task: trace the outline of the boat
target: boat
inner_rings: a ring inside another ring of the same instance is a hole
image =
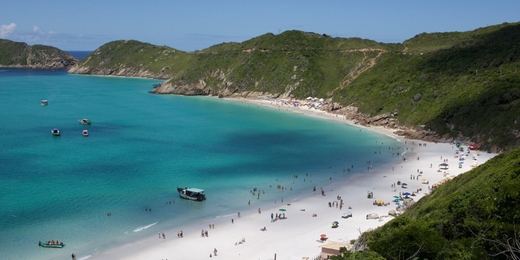
[[[178,186],[177,190],[179,193],[180,197],[185,199],[197,201],[201,201],[206,200],[206,197],[204,193],[204,190],[196,188],[179,188]]]
[[[44,243],[43,244],[40,240],[38,244],[40,247],[49,248],[62,248],[66,245],[62,242],[54,241],[48,241]]]
[[[51,134],[54,136],[60,136],[61,134],[59,129],[55,128],[51,130]]]
[[[83,118],[83,119],[78,120],[80,124],[85,125],[91,125],[91,121],[87,118]]]
[[[89,135],[88,130],[84,130],[83,129],[82,134],[84,137],[88,137]]]
[[[41,103],[42,106],[44,106],[48,105],[48,100],[42,100]]]

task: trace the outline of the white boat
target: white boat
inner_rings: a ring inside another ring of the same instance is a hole
[[[85,118],[78,120],[80,124],[85,125],[90,125],[91,123],[91,122],[88,118]]]
[[[51,130],[51,134],[54,136],[60,136],[61,134],[59,129],[55,128]]]
[[[84,137],[88,137],[89,135],[88,130],[84,130],[83,129],[82,134]]]
[[[41,103],[42,106],[44,106],[48,105],[48,100],[42,100]]]
[[[185,199],[197,201],[201,201],[206,200],[205,193],[204,195],[204,190],[196,188],[177,188],[177,190],[179,193],[180,197]]]

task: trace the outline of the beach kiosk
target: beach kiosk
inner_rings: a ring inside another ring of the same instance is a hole
[[[321,259],[329,259],[330,256],[336,256],[340,255],[340,250],[343,246],[344,247],[349,251],[351,250],[352,246],[352,245],[348,243],[332,241],[328,241],[327,243],[322,246],[321,247]]]

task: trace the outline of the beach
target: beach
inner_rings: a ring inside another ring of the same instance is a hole
[[[449,143],[434,143],[407,139],[395,135],[392,129],[359,126],[360,130],[373,131],[396,138],[403,144],[400,151],[394,151],[399,158],[392,163],[374,167],[368,161],[366,169],[344,180],[330,180],[329,184],[310,190],[305,194],[289,201],[281,199],[273,202],[271,207],[258,209],[254,206],[243,212],[231,212],[227,215],[192,223],[174,230],[164,230],[155,236],[90,256],[78,256],[78,259],[202,259],[216,257],[222,259],[301,259],[312,258],[320,254],[322,246],[332,241],[347,243],[357,238],[361,233],[378,227],[393,219],[389,212],[396,209],[401,202],[393,202],[394,196],[404,197],[405,192],[412,193],[409,197],[416,201],[428,194],[433,185],[447,179],[455,177],[492,158],[495,154],[473,151],[466,155],[468,146],[464,146],[465,161],[459,169],[459,155],[455,155],[456,145]],[[246,100],[252,106],[264,106],[352,124],[343,117],[327,113],[320,110],[298,107],[282,106],[272,101],[258,101]],[[295,185],[310,176],[294,175]],[[448,170],[439,169],[440,163],[448,163]],[[378,219],[367,219],[368,214],[378,214]],[[351,212],[353,217],[343,218],[343,213]],[[338,222],[337,228],[331,228],[334,221]],[[366,198],[369,192],[373,194],[373,198]],[[391,149],[383,144],[380,149]],[[407,183],[406,189],[400,184]],[[320,239],[324,234],[327,239]]]

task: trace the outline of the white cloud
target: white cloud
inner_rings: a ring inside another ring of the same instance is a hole
[[[41,30],[40,29],[38,26],[37,26],[33,26],[33,32],[35,33]]]
[[[5,25],[0,25],[0,38],[4,38],[10,35],[16,28],[16,24],[12,23],[11,24]]]

